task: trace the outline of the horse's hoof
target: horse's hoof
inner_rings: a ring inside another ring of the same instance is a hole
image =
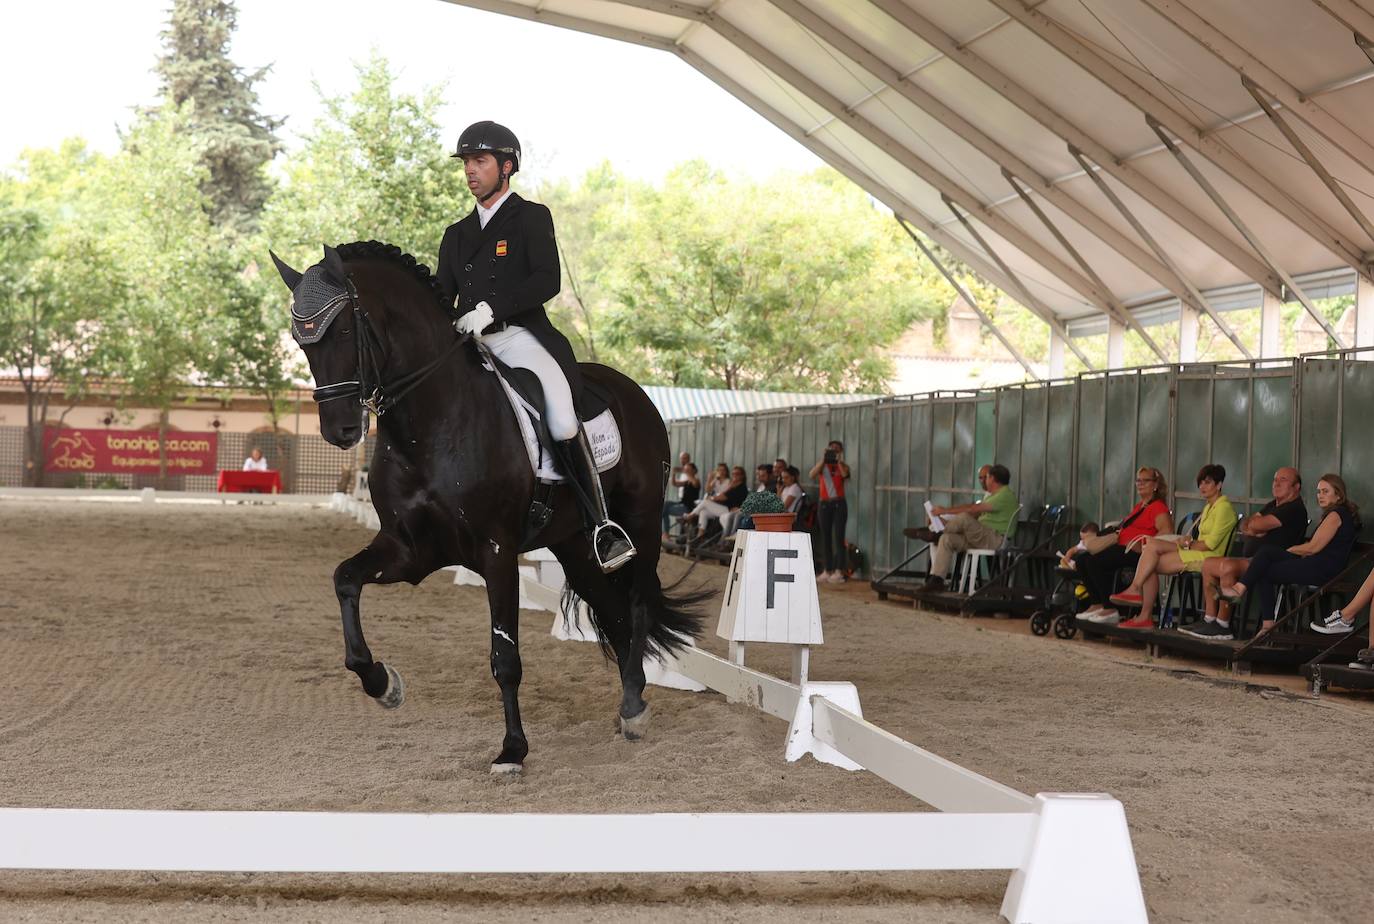
[[[495,776],[512,777],[522,774],[523,770],[523,764],[517,763],[493,763],[490,768],[490,773]]]
[[[387,676],[387,686],[383,693],[375,698],[376,702],[385,709],[396,709],[405,701],[404,684],[399,674],[389,665],[384,665]]]
[[[646,735],[650,716],[650,709],[647,705],[638,715],[631,718],[620,717],[620,725],[622,734],[625,739],[631,741],[636,741],[641,739]]]

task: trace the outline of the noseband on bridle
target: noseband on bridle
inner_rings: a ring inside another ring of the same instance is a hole
[[[297,314],[293,299],[292,314],[292,334],[300,345],[318,342],[346,304],[351,308],[355,324],[354,334],[356,350],[358,379],[337,382],[314,388],[312,398],[317,403],[357,396],[363,409],[380,418],[387,411],[440,367],[471,335],[461,334],[434,360],[388,384],[383,384],[381,371],[386,358],[384,346],[375,331],[359,298],[351,277],[344,277],[345,290],[329,299],[323,306],[308,316]]]

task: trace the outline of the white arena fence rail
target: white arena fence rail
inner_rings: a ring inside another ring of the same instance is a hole
[[[826,685],[794,684],[691,647],[667,666],[736,702],[789,721],[807,714],[813,739],[932,807],[934,812],[852,813],[469,814],[122,810],[0,807],[0,869],[129,870],[210,872],[653,873],[980,870],[1012,870],[1000,914],[1015,924],[1145,922],[1147,915],[1123,807],[1108,794],[1041,794],[1031,797],[917,747],[813,692]],[[368,524],[376,519],[369,500],[336,493],[330,506]]]

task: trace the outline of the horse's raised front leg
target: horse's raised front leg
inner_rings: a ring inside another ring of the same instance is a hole
[[[360,597],[362,585],[370,583],[418,582],[424,575],[417,575],[417,569],[404,543],[384,533],[379,533],[369,546],[338,565],[334,574],[335,589],[340,605],[345,644],[345,666],[360,677],[364,691],[387,709],[399,707],[404,699],[404,688],[399,674],[389,666],[374,660],[363,635],[360,611]]]
[[[491,648],[490,661],[492,674],[500,689],[505,721],[505,733],[502,749],[490,766],[493,774],[519,774],[529,750],[521,722],[517,692],[522,678],[522,664],[518,646],[519,594],[519,579],[517,563],[512,554],[502,557],[495,557],[486,564],[483,572],[486,583],[491,617]]]

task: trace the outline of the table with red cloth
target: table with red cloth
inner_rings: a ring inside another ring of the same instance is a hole
[[[282,493],[282,483],[279,470],[255,471],[221,470],[218,475],[217,492],[224,493]]]

